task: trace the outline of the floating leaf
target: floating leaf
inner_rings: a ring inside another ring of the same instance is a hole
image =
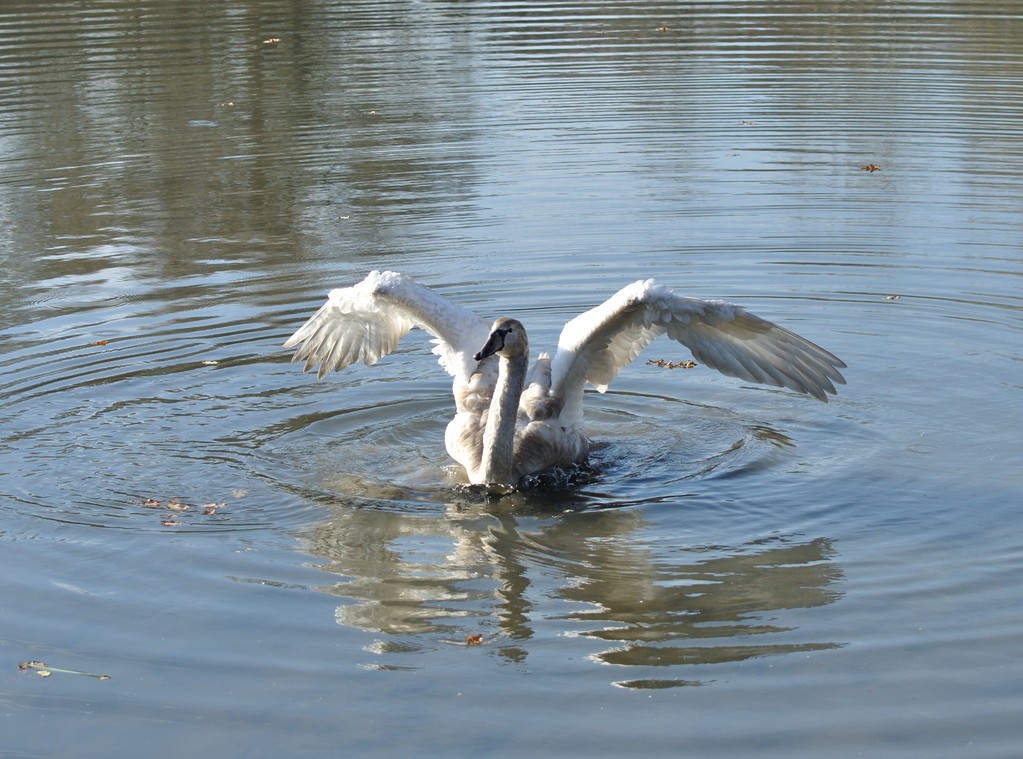
[[[647,365],[654,365],[663,368],[674,369],[680,368],[687,369],[695,368],[697,365],[693,360],[685,360],[678,362],[666,361],[662,359],[652,359],[647,361]]]
[[[107,345],[109,341],[107,340],[99,340],[91,343],[91,345],[96,346],[105,346]]]
[[[40,677],[48,677],[55,672],[92,677],[102,680],[109,680],[111,676],[104,674],[100,674],[70,669],[51,667],[43,662],[34,660],[19,662],[18,668],[24,671],[30,669],[36,671]]]

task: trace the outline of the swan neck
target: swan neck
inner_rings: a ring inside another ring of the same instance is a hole
[[[524,385],[528,362],[526,355],[509,358],[500,357],[498,379],[491,402],[484,434],[481,467],[482,484],[499,484],[516,485],[512,480],[514,467],[514,445],[519,404]]]

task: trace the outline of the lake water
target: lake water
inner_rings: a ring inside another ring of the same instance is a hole
[[[0,13],[0,753],[7,757],[180,756],[436,756],[649,755],[795,757],[1015,757],[1023,744],[1023,529],[1023,11],[1013,2],[785,3],[250,2],[110,3],[5,3]],[[280,346],[332,289],[379,268],[399,269],[482,315],[521,318],[536,348],[554,348],[562,323],[632,280],[653,276],[691,296],[731,299],[816,341],[848,362],[848,384],[830,404],[722,377],[707,369],[663,370],[646,359],[684,360],[686,351],[662,338],[605,393],[586,397],[594,457],[580,481],[488,502],[460,489],[442,446],[451,388],[419,332],[381,363],[314,380]],[[45,661],[52,676],[17,666]]]

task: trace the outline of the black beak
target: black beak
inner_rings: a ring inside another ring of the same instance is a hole
[[[495,330],[490,336],[487,342],[480,351],[474,355],[474,360],[481,361],[495,354],[504,347],[504,333],[499,330]]]

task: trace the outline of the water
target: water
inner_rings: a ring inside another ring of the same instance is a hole
[[[224,7],[112,2],[95,5],[7,4],[0,13],[0,435],[0,710],[4,756],[106,755],[144,744],[151,755],[403,755],[690,754],[694,756],[1014,756],[1022,739],[1019,586],[1023,579],[1021,402],[1023,17],[1013,3],[787,4],[233,3]],[[561,324],[631,280],[652,275],[692,296],[730,298],[817,341],[847,361],[849,385],[828,404],[694,370],[663,370],[644,360],[686,358],[672,343],[657,342],[587,407],[594,457],[572,483],[487,502],[461,489],[442,448],[450,385],[416,333],[389,359],[315,382],[279,346],[335,286],[355,282],[373,268],[399,269],[482,314],[522,318],[536,347],[554,347]],[[17,669],[30,659],[111,679]]]

